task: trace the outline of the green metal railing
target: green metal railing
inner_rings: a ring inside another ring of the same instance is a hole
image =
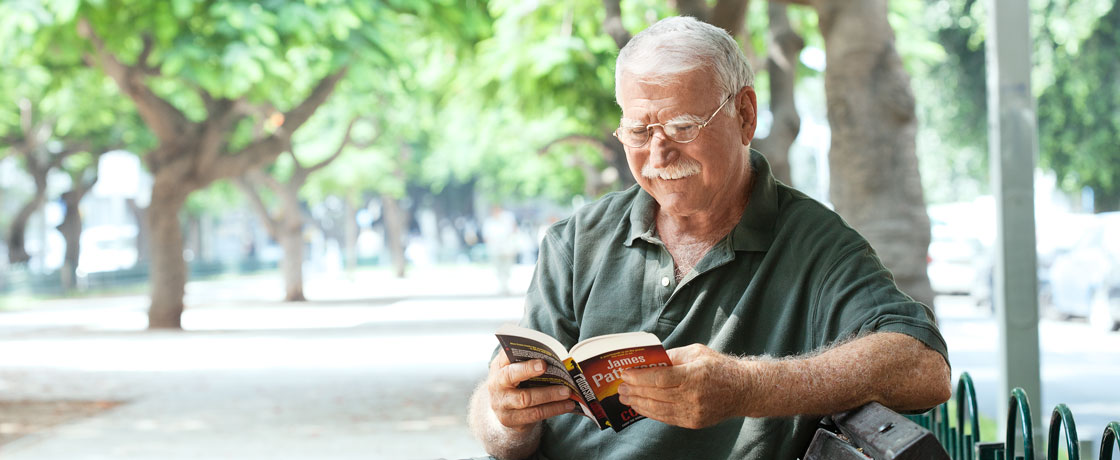
[[[949,401],[923,414],[907,416],[913,421],[933,432],[952,460],[1034,460],[1035,455],[1032,418],[1029,400],[1021,388],[1013,389],[1008,403],[1007,424],[1004,442],[983,442],[980,438],[980,426],[974,385],[969,373],[963,373],[958,381],[955,397],[955,427],[950,424]],[[1080,451],[1074,418],[1069,408],[1064,404],[1060,404],[1052,411],[1048,434],[1046,460],[1060,459],[1061,435],[1065,434],[1065,457],[1069,460],[1080,460]],[[1113,460],[1113,447],[1120,447],[1120,422],[1109,422],[1104,430],[1098,460]],[[1021,446],[1015,441],[1021,438],[1021,442]]]
[[[1100,453],[1099,454],[1099,460],[1112,460],[1113,446],[1120,448],[1120,423],[1116,422],[1111,422],[1106,426],[1102,437]]]

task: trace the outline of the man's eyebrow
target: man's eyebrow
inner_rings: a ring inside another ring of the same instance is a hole
[[[641,121],[624,117],[622,117],[620,121],[620,126],[630,127],[645,126],[645,124]]]
[[[666,124],[680,123],[687,124],[702,124],[707,120],[697,115],[691,114],[683,114],[675,117],[669,120]]]
[[[688,124],[701,124],[707,121],[703,118],[694,114],[681,114],[671,119],[663,124],[671,124],[675,123]],[[626,127],[642,127],[647,126],[645,122],[638,120],[622,117],[620,120],[620,125]]]

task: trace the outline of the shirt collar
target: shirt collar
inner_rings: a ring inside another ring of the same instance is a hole
[[[732,231],[730,236],[733,249],[737,251],[749,251],[764,252],[768,250],[774,238],[774,229],[778,213],[778,183],[773,175],[769,164],[765,157],[757,151],[752,149],[750,153],[751,166],[754,178],[752,185],[752,189],[748,204],[739,222]]]
[[[750,153],[751,166],[754,178],[749,202],[739,222],[732,230],[729,236],[731,247],[737,251],[747,251],[764,252],[768,250],[774,238],[773,231],[778,209],[777,182],[766,159],[758,152],[752,149]],[[639,187],[630,211],[629,222],[629,232],[624,244],[629,247],[633,245],[635,240],[640,238],[649,240],[655,238],[654,220],[657,204],[653,197]]]
[[[629,227],[629,232],[624,244],[629,247],[633,245],[634,241],[640,238],[648,240],[654,238],[654,230],[655,212],[657,208],[657,204],[653,197],[638,185],[635,185],[638,189],[630,210]]]

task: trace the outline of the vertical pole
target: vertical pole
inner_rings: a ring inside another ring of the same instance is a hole
[[[1028,1],[989,0],[989,32],[986,43],[990,170],[992,190],[995,196],[997,224],[994,298],[1000,346],[1000,371],[997,419],[1001,422],[1000,432],[1005,432],[1008,397],[1015,386],[1024,389],[1033,407],[1043,407],[1040,395],[1038,309],[1033,177],[1037,146],[1036,119],[1030,83],[1031,49]],[[1041,433],[1041,426],[1035,426],[1034,433]]]

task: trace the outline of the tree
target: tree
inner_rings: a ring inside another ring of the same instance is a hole
[[[24,99],[21,103],[21,127],[19,135],[4,140],[21,158],[25,169],[31,177],[35,185],[35,190],[30,200],[23,205],[12,221],[8,234],[8,257],[11,264],[24,264],[31,259],[25,248],[25,236],[28,219],[46,202],[48,173],[59,166],[69,156],[84,150],[78,146],[60,148],[56,145],[52,148],[47,145],[52,137],[52,122],[48,120],[35,120],[34,112],[31,101]]]
[[[914,73],[915,92],[921,96],[918,101],[920,118],[919,145],[923,176],[928,198],[931,202],[967,201],[988,190],[988,137],[984,32],[984,3],[973,0],[926,2],[920,10],[906,16],[913,19],[912,29],[927,30],[932,44],[925,53],[928,57],[921,68]]]
[[[1115,141],[1120,138],[1120,76],[1120,63],[1117,59],[1117,51],[1120,47],[1120,6],[1114,1],[1108,12],[1095,20],[1088,36],[1077,45],[1049,29],[1043,38],[1054,48],[1053,83],[1042,92],[1038,100],[1039,132],[1042,164],[1054,170],[1067,190],[1090,188],[1094,193],[1094,211],[1099,212],[1120,210],[1120,154]],[[1050,21],[1055,22],[1068,15],[1054,7]],[[1067,4],[1063,10],[1073,7]]]
[[[71,179],[71,188],[60,196],[64,206],[64,214],[63,221],[55,228],[63,235],[66,246],[61,276],[61,283],[64,290],[72,290],[77,287],[77,275],[76,271],[79,264],[80,250],[80,238],[83,226],[79,204],[96,183],[98,179],[98,162],[103,152],[80,157],[76,164],[64,166],[65,170]]]
[[[12,220],[8,235],[9,261],[14,264],[26,263],[30,258],[24,246],[25,231],[28,220],[47,200],[47,181],[49,173],[62,167],[72,155],[83,153],[98,155],[109,149],[123,147],[128,143],[143,142],[138,134],[116,92],[106,80],[98,74],[80,66],[57,64],[48,60],[32,63],[24,55],[13,57],[0,85],[0,92],[11,102],[0,109],[0,141],[18,156],[35,186],[33,194]]]
[[[479,44],[478,68],[473,81],[461,83],[479,89],[485,100],[479,102],[492,119],[479,125],[481,139],[499,139],[517,148],[494,144],[484,161],[510,156],[517,169],[506,168],[500,177],[488,178],[496,187],[522,195],[533,195],[545,190],[566,191],[566,197],[584,192],[594,196],[610,190],[635,184],[629,174],[624,151],[612,134],[617,125],[617,106],[614,99],[612,63],[619,48],[614,39],[604,33],[605,22],[602,4],[594,1],[537,4],[530,7],[514,2],[493,2],[490,9],[496,17],[493,36]],[[539,158],[529,159],[520,154],[526,150],[536,151]],[[555,174],[539,174],[543,168]]]
[[[79,4],[57,3],[50,20],[33,32],[40,52],[86,62],[108,75],[131,102],[158,144],[143,156],[154,178],[151,204],[145,212],[150,236],[152,301],[148,326],[178,328],[186,273],[179,213],[188,195],[218,180],[236,177],[253,168],[269,164],[286,149],[294,132],[326,101],[353,61],[371,67],[384,66],[391,58],[382,42],[394,31],[393,19],[398,13],[384,4],[367,2],[201,1],[150,2],[127,0],[110,0]],[[255,138],[253,126],[263,123],[266,129]]]
[[[1096,211],[1120,209],[1120,190],[1113,179],[1120,171],[1113,143],[1118,129],[1112,120],[1117,108],[1115,92],[1099,84],[1115,80],[1116,14],[1115,1],[1092,1],[1046,0],[1031,3],[1033,57],[1037,64],[1032,71],[1032,94],[1038,97],[1039,166],[1057,173],[1060,188],[1070,193],[1079,193],[1086,187],[1094,190]],[[926,15],[936,40],[944,49],[944,61],[932,67],[922,90],[938,102],[927,105],[926,116],[937,135],[935,141],[944,144],[932,159],[957,177],[948,184],[953,191],[972,188],[964,182],[979,182],[981,191],[986,188],[988,163],[985,50],[987,12],[983,3],[972,0],[953,0],[927,4]],[[950,193],[949,199],[961,198]]]
[[[285,301],[302,301],[306,299],[303,293],[302,265],[303,261],[303,229],[306,219],[302,212],[298,194],[313,173],[321,170],[339,158],[349,145],[354,142],[352,138],[352,130],[359,118],[353,118],[346,127],[342,140],[330,156],[309,166],[302,165],[293,147],[287,150],[293,169],[285,182],[266,172],[258,169],[250,170],[237,180],[238,185],[249,199],[251,206],[263,223],[270,237],[280,243],[283,253],[281,268],[285,282]],[[277,204],[271,212],[260,193],[266,187],[273,195]],[[372,141],[364,141],[355,146],[359,148],[367,147]]]
[[[831,177],[830,197],[838,213],[868,239],[902,291],[927,305],[933,305],[933,293],[926,270],[930,230],[916,154],[916,110],[910,80],[895,46],[894,33],[888,21],[887,0],[864,0],[838,3],[819,1],[811,2],[817,12],[826,46],[826,88],[829,120],[832,136],[829,158]]]

